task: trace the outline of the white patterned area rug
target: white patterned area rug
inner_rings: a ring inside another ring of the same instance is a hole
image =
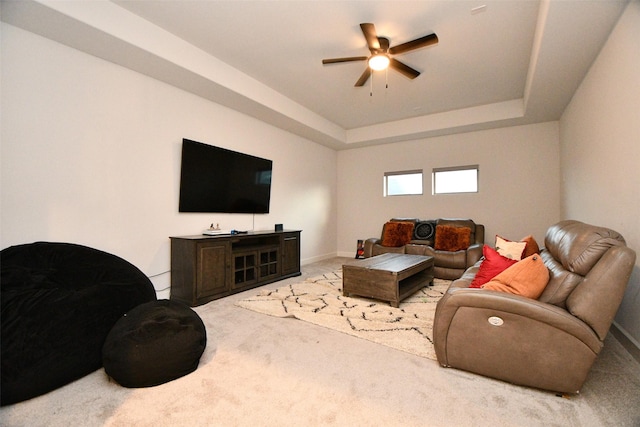
[[[346,297],[342,295],[342,271],[337,271],[273,290],[263,290],[257,296],[238,301],[235,305],[257,312],[278,317],[291,317],[345,333],[423,357],[436,360],[432,339],[432,328],[436,304],[446,291],[451,281],[435,279],[432,286],[426,286],[401,302],[399,308],[392,307],[386,302],[356,297]]]

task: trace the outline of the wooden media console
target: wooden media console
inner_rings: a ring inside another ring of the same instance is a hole
[[[180,301],[193,306],[201,305],[209,301],[290,277],[300,275],[300,230],[285,230],[280,232],[266,231],[257,231],[244,234],[206,236],[202,235],[175,237],[171,237],[171,288],[170,299]]]

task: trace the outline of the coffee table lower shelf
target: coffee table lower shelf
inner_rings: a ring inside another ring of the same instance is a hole
[[[401,300],[411,295],[421,288],[433,282],[433,257],[428,256],[397,254],[384,254],[364,260],[343,265],[343,295],[348,296],[353,295],[387,301],[394,307],[398,307]]]

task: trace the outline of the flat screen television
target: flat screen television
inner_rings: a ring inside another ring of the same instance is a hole
[[[182,149],[179,206],[179,212],[224,213],[245,213],[260,214],[269,212],[272,169],[272,161],[230,150],[186,139],[183,139]]]

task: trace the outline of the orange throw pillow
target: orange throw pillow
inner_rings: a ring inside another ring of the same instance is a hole
[[[532,235],[529,235],[525,237],[520,240],[527,243],[524,251],[522,255],[522,258],[526,258],[534,254],[539,254],[540,250],[539,246],[536,241]]]
[[[448,251],[452,252],[467,249],[470,245],[470,241],[471,229],[467,227],[458,227],[446,225],[436,225],[435,242],[434,249],[444,251]]]
[[[482,285],[482,289],[501,291],[534,299],[538,299],[544,290],[549,280],[549,272],[540,255],[534,254],[516,263],[502,272],[486,283]]]
[[[410,242],[413,236],[414,224],[413,222],[388,221],[383,227],[382,246],[391,247],[400,247]]]

